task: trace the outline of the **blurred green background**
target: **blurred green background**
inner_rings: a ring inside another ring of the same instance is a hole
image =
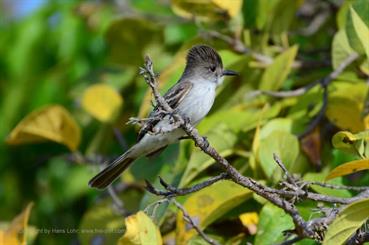
[[[217,100],[209,116],[198,126],[201,133],[208,135],[209,141],[243,173],[272,185],[281,177],[270,158],[273,152],[280,153],[291,171],[315,180],[322,180],[329,170],[341,163],[358,158],[355,154],[333,149],[330,142],[333,134],[339,130],[349,130],[355,133],[369,128],[364,119],[364,103],[367,93],[368,62],[364,51],[354,48],[360,55],[358,61],[339,77],[332,87],[331,100],[326,116],[317,130],[311,133],[307,143],[295,136],[304,131],[309,123],[317,114],[322,103],[322,90],[318,87],[298,98],[277,99],[266,96],[251,96],[252,92],[259,89],[270,90],[287,90],[300,87],[325,76],[347,56],[349,44],[337,33],[351,30],[345,20],[351,1],[275,0],[214,1],[198,6],[190,1],[148,0],[97,0],[93,1],[51,0],[2,0],[0,4],[0,189],[0,221],[9,222],[30,202],[34,203],[29,222],[33,230],[32,240],[34,244],[114,244],[124,232],[83,234],[79,232],[43,234],[39,229],[121,228],[125,225],[122,210],[111,204],[111,195],[88,188],[87,182],[99,169],[99,164],[117,156],[135,142],[137,127],[125,124],[130,116],[144,117],[150,109],[150,96],[143,78],[137,75],[145,54],[149,54],[154,62],[155,70],[161,73],[162,90],[166,91],[179,78],[184,66],[185,51],[197,43],[207,43],[219,50],[225,66],[240,72],[240,76],[231,80],[227,79],[219,90]],[[157,159],[140,159],[115,185],[115,193],[124,203],[125,214],[142,210],[156,198],[144,192],[144,179],[157,183],[158,174],[174,185],[188,186],[220,171],[213,162],[194,149],[190,141],[168,147]],[[69,149],[65,140],[26,144],[5,144],[6,139],[19,122],[33,111],[55,104],[63,106],[81,133],[81,142],[75,142],[77,149]],[[225,210],[220,221],[207,230],[224,242],[240,233],[245,241],[254,241],[255,236],[236,220],[241,213],[254,211],[259,213],[265,203],[255,198],[246,197],[241,205]],[[121,105],[111,105],[115,114],[104,121],[88,109],[96,104],[83,101],[87,91],[93,84],[104,84],[123,101]],[[168,234],[175,228],[168,217],[177,211],[162,209],[166,216],[155,214],[163,234]],[[338,183],[366,184],[369,180],[368,173],[349,179],[337,179]],[[261,129],[260,154],[255,142],[256,128]],[[303,206],[307,218],[315,204],[308,203]],[[262,235],[256,235],[257,243],[263,244]],[[228,222],[239,229],[227,230]],[[279,234],[272,239],[282,239]],[[343,196],[352,195],[346,191]]]

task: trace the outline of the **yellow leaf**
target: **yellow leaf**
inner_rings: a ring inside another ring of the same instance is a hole
[[[227,11],[229,16],[232,17],[236,16],[238,14],[242,7],[242,0],[212,0],[213,3],[222,9],[226,10]]]
[[[350,132],[346,131],[340,131],[333,136],[332,141],[333,146],[338,149],[351,149],[352,147],[352,143],[357,140],[360,139]]]
[[[161,245],[163,244],[161,235],[158,228],[148,216],[143,212],[141,211],[136,214],[128,217],[125,220],[126,225],[127,229],[124,235],[118,242],[119,245],[144,245],[149,244],[156,245]]]
[[[108,85],[104,84],[95,84],[86,89],[82,97],[82,105],[83,109],[87,111],[91,115],[98,120],[105,123],[111,122],[115,120],[118,115],[123,103],[123,99],[118,92]]]
[[[259,222],[259,217],[257,213],[255,212],[248,212],[240,215],[239,218],[241,221],[244,227],[246,227],[251,235],[252,235],[256,234],[257,230],[257,226]]]
[[[72,150],[76,150],[80,142],[80,129],[79,127],[69,112],[63,107],[59,105],[50,105],[32,112],[23,119],[11,132],[7,140],[7,144],[20,144],[42,142],[48,140],[63,144],[70,148]]]
[[[220,181],[191,195],[185,202],[183,206],[194,221],[198,224],[201,229],[205,229],[209,225],[227,212],[240,204],[248,198],[252,196],[252,192],[246,188],[242,187],[231,181],[226,180]],[[177,218],[177,231],[176,236],[177,244],[187,244],[188,240],[197,233],[192,229],[188,229],[186,223],[183,218],[182,212],[179,212]]]
[[[363,170],[369,169],[369,159],[360,159],[362,160],[357,160],[345,163],[335,168],[330,172],[326,178],[326,180],[332,179],[338,177],[350,174]]]
[[[339,97],[334,97],[329,99],[327,107],[326,114],[327,118],[334,124],[340,128],[348,130],[352,132],[356,132],[364,130],[364,123],[361,117],[361,104],[354,100],[349,98]]]
[[[33,204],[34,203],[30,203],[26,207],[21,214],[14,218],[9,227],[5,230],[0,230],[0,239],[3,243],[1,244],[14,245],[25,245],[26,243],[26,238],[27,226],[29,217]]]
[[[242,0],[171,0],[173,11],[178,15],[182,17],[190,19],[196,17],[204,20],[221,19],[227,19],[235,17],[239,12],[242,6]]]

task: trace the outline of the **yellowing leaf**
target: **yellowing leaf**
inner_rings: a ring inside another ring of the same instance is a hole
[[[365,199],[352,203],[347,206],[340,212],[336,218],[328,228],[322,245],[330,245],[345,244],[345,242],[350,236],[354,234],[356,230],[362,226],[365,221],[369,218],[369,199]]]
[[[34,111],[25,117],[11,132],[7,140],[7,144],[20,144],[42,142],[48,140],[63,144],[70,148],[71,150],[75,150],[78,148],[80,141],[80,129],[70,113],[63,107],[59,105],[52,105]]]
[[[270,65],[266,69],[262,76],[259,88],[262,90],[278,90],[289,74],[291,70],[293,62],[296,56],[298,47],[295,45],[290,48],[275,58],[274,62]]]
[[[194,221],[198,224],[201,229],[204,229],[213,222],[232,209],[240,204],[247,199],[252,196],[252,192],[246,188],[240,186],[231,181],[225,180],[216,183],[193,194],[186,200],[183,206]],[[183,219],[183,215],[179,211],[177,219],[177,244],[186,244],[189,239],[197,233],[192,229],[188,229],[186,223]]]
[[[337,177],[346,175],[357,172],[362,170],[369,169],[369,159],[360,159],[362,160],[357,160],[345,163],[335,168],[330,172],[326,178],[326,180],[332,179]]]
[[[161,245],[163,244],[161,235],[158,228],[148,216],[142,211],[141,211],[126,218],[125,221],[127,229],[123,237],[119,239],[118,244],[121,245],[144,245],[148,244],[157,245]]]
[[[350,132],[346,131],[340,131],[334,135],[332,139],[332,143],[334,147],[339,149],[343,149],[348,148],[346,149],[351,149],[352,145],[353,142],[359,139],[359,138]]]
[[[105,123],[114,121],[118,115],[123,103],[123,99],[118,92],[108,85],[104,84],[97,84],[91,86],[84,91],[82,98],[82,106],[84,110],[85,110],[94,117],[100,121]]]
[[[9,227],[5,230],[0,230],[0,241],[4,242],[0,244],[15,245],[25,245],[26,243],[27,226],[29,217],[33,204],[34,203],[29,203],[22,213],[17,216],[11,223]]]
[[[256,234],[258,222],[259,222],[259,217],[257,213],[255,212],[248,212],[240,215],[239,218],[244,226],[248,229],[249,233],[252,235]]]
[[[182,17],[190,19],[194,17],[200,18],[204,20],[231,18],[238,14],[242,6],[242,0],[171,0],[173,11],[178,15]]]
[[[353,132],[356,132],[364,130],[364,123],[361,117],[361,104],[354,100],[350,98],[346,97],[334,97],[329,99],[327,108],[326,113],[327,118],[334,124],[340,128],[349,130]]]
[[[213,3],[222,9],[226,10],[229,16],[232,17],[236,16],[238,14],[242,7],[242,0],[212,0]]]

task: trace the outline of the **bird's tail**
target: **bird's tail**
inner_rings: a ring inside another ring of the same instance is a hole
[[[133,154],[130,154],[131,150],[129,150],[115,160],[99,173],[89,181],[89,186],[92,187],[100,189],[104,189],[105,188],[110,184],[124,171],[129,167],[136,158],[131,156]]]

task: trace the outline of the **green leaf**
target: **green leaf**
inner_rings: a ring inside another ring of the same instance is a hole
[[[322,245],[329,245],[344,244],[349,237],[354,234],[357,229],[360,228],[369,217],[369,199],[365,199],[353,203],[345,207],[338,215],[331,225],[329,226]]]
[[[143,19],[127,18],[123,18],[113,22],[108,28],[105,37],[107,43],[110,50],[110,58],[112,62],[125,65],[129,65],[138,66],[143,63],[143,57],[145,49],[150,43],[157,42],[161,42],[163,39],[163,29],[156,25],[152,22],[147,21]]]
[[[260,141],[259,153],[259,157],[262,169],[268,178],[271,178],[277,169],[279,169],[273,158],[273,153],[277,154],[283,162],[287,168],[287,169],[291,169],[297,158],[299,153],[299,145],[297,137],[288,132],[276,130],[271,133],[266,137]],[[274,176],[277,180],[281,176]]]
[[[365,33],[369,26],[369,2],[366,0],[356,0],[352,5],[347,15],[346,26],[346,31],[350,45],[357,53],[363,54],[366,52],[366,48],[362,45],[368,46],[368,39],[362,39],[369,34]],[[363,45],[363,41],[366,42]]]
[[[225,124],[219,124],[218,126],[213,128],[208,132],[207,137],[210,144],[218,151],[221,156],[226,157],[233,153],[233,147],[236,142],[237,138],[233,131],[228,128]],[[181,187],[188,185],[198,174],[215,162],[214,159],[209,156],[196,147],[192,153],[186,169],[180,183]]]
[[[351,193],[347,190],[338,190],[336,189],[326,188],[316,185],[311,185],[311,188],[318,193],[331,196],[344,197],[352,197]],[[308,173],[304,175],[303,179],[307,181],[317,181],[324,182],[326,177],[328,173],[328,168],[325,168],[322,172],[316,173]],[[336,179],[328,181],[325,183],[339,185],[344,185],[342,178],[336,178]]]
[[[267,203],[262,209],[259,216],[259,222],[257,232],[255,239],[255,245],[273,244],[277,244],[283,241],[284,237],[283,236],[283,231],[293,228],[293,223],[292,218],[288,215],[281,209],[269,203]]]
[[[252,192],[248,189],[241,186],[231,181],[225,180],[216,183],[189,196],[183,205],[186,210],[202,229],[204,229],[209,225],[229,211],[236,207],[244,201],[252,196]],[[186,223],[183,219],[182,212],[179,211],[177,219],[177,244],[187,244],[186,242],[193,236],[197,234],[195,230],[186,228]]]
[[[332,59],[332,64],[334,69],[335,69],[354,52],[355,52],[350,46],[347,37],[346,33],[344,29],[342,29],[336,33],[333,39],[332,48],[332,55],[331,53]]]
[[[360,39],[361,44],[363,47],[368,59],[369,59],[369,28],[364,22],[355,10],[351,7],[350,10],[352,17],[354,28],[357,34],[359,41]],[[368,13],[369,13],[369,3],[367,2],[368,9]],[[369,22],[369,17],[368,19]],[[369,14],[366,15],[368,15],[369,16]]]
[[[297,53],[298,47],[295,45],[290,48],[275,58],[274,62],[270,65],[267,68],[263,74],[261,81],[259,86],[260,90],[278,90],[282,85],[291,71],[292,65]]]

